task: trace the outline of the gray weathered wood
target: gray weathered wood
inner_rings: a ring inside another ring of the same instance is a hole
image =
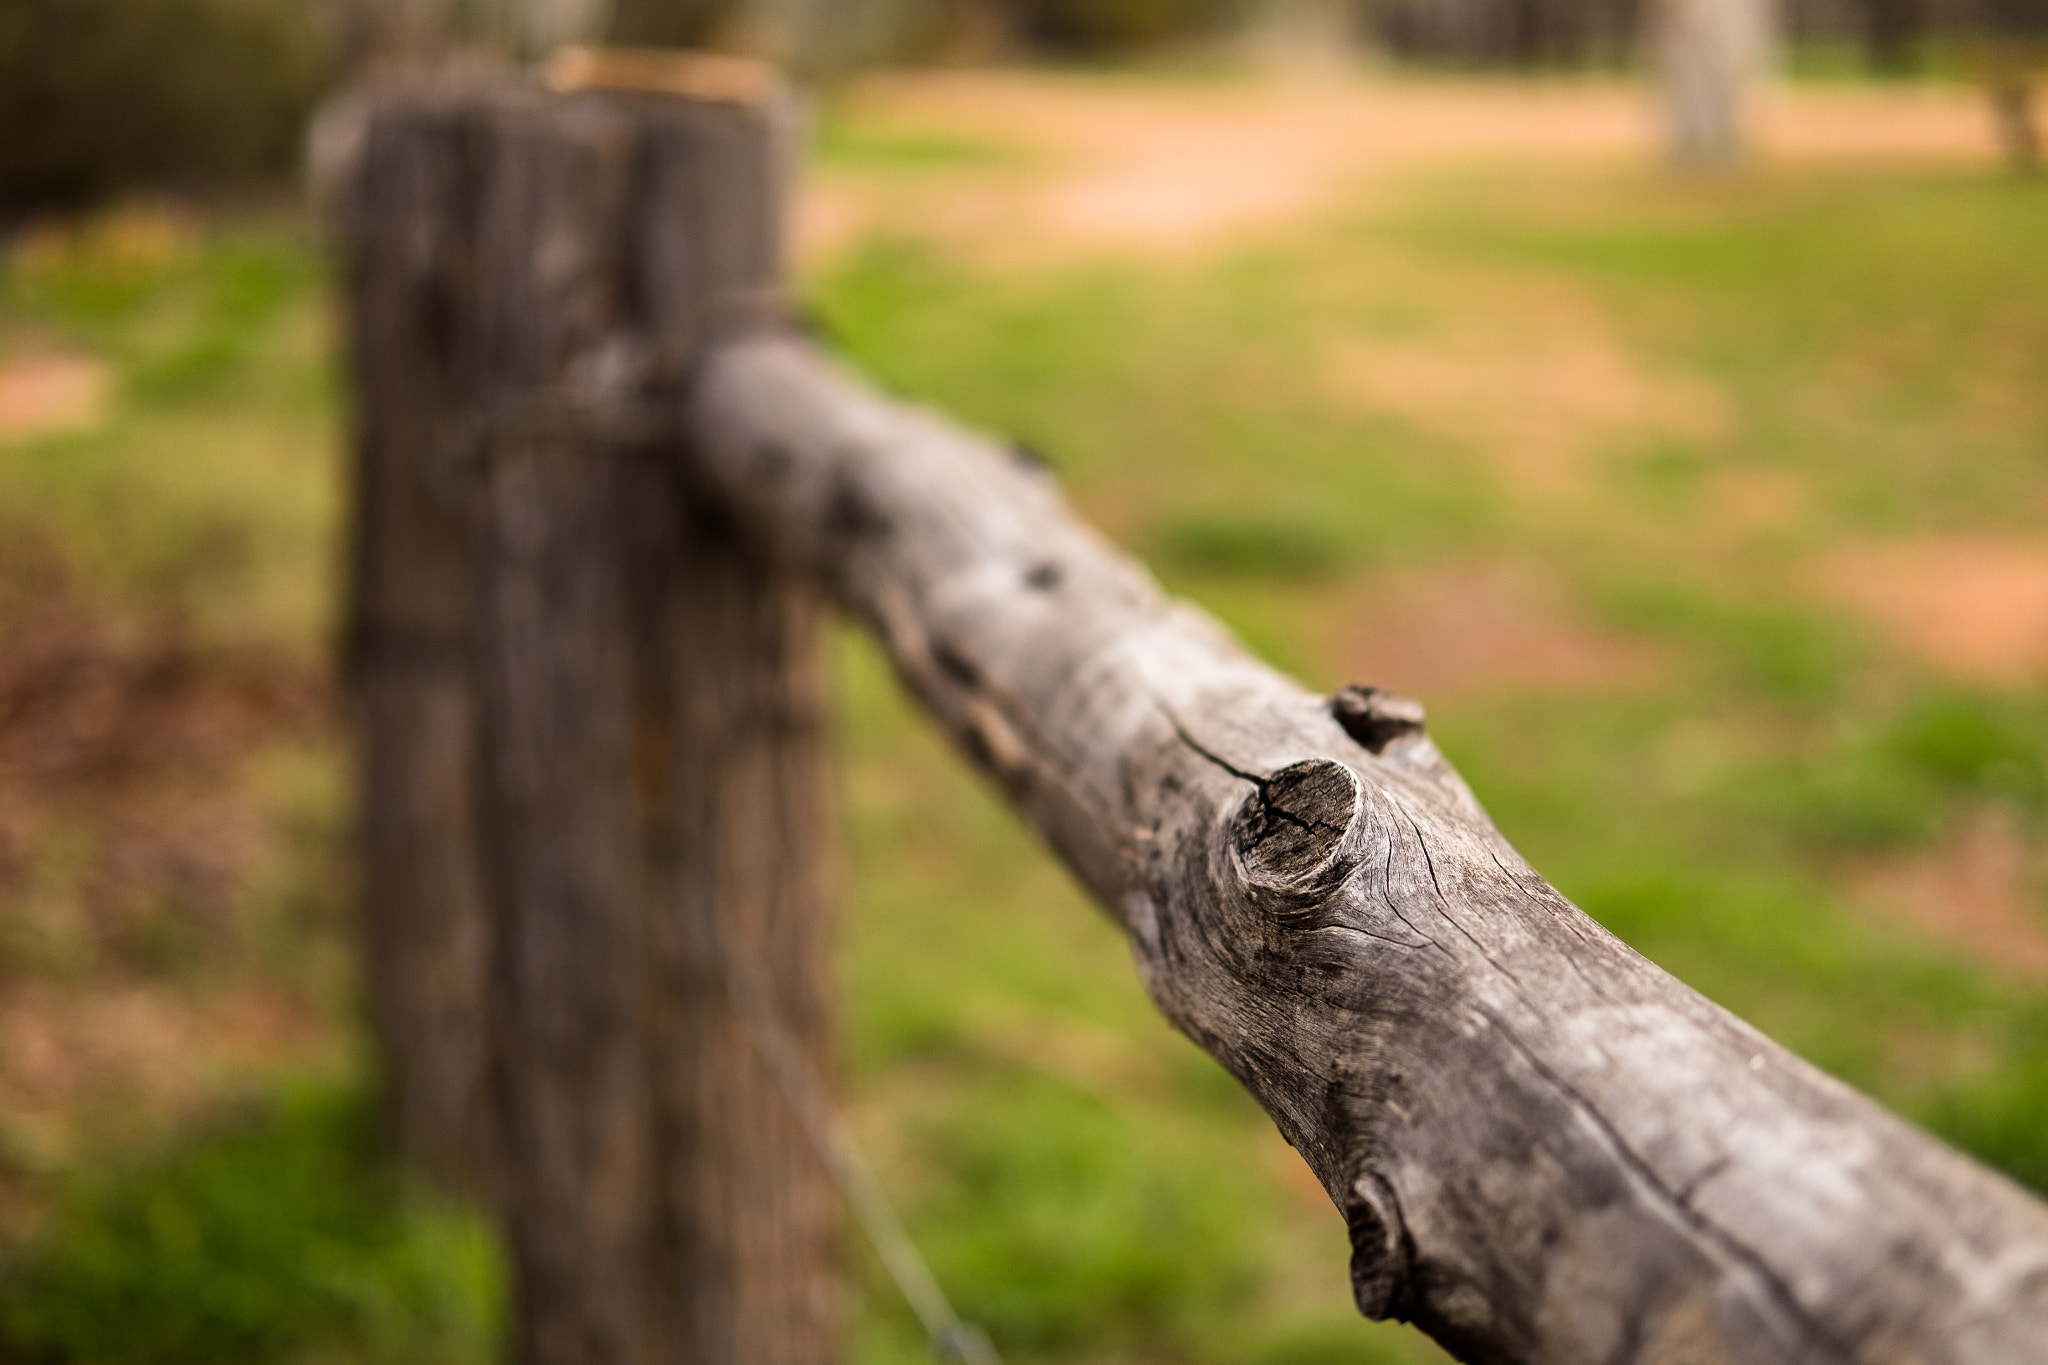
[[[1809,1066],[1628,949],[1552,889],[1507,844],[1423,732],[1415,704],[1358,688],[1319,698],[1253,660],[1206,615],[1163,596],[1144,570],[1071,516],[1044,474],[992,443],[871,392],[800,339],[767,334],[735,339],[712,355],[688,399],[693,471],[780,560],[814,574],[874,627],[910,688],[1123,924],[1145,985],[1165,1015],[1252,1090],[1320,1178],[1350,1226],[1355,1297],[1365,1314],[1413,1321],[1467,1361],[1569,1364],[1903,1361],[2009,1365],[2048,1360],[2048,1208]]]

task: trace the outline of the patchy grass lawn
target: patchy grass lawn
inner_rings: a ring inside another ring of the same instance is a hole
[[[1231,84],[1009,77],[886,84],[826,111],[806,232],[805,288],[824,327],[879,382],[1045,451],[1079,506],[1267,656],[1317,686],[1380,681],[1422,698],[1439,741],[1516,844],[1568,894],[1643,951],[1809,1057],[2044,1190],[2048,1185],[2048,432],[2048,187],[1998,177],[1945,93],[1911,92],[1868,123],[1842,113],[1867,91],[1791,100],[1777,134],[1785,159],[1724,180],[1684,182],[1653,171],[1625,88],[1416,85],[1271,93]],[[360,1160],[342,753],[327,664],[338,556],[340,417],[317,246],[298,223],[131,212],[16,242],[0,279],[0,1211],[15,1257],[1,1322],[18,1342],[104,1363],[189,1357],[480,1360],[491,1350],[494,1263],[463,1216],[418,1199]],[[1342,1223],[1255,1105],[1151,1014],[1116,933],[902,702],[872,648],[850,633],[838,642],[848,843],[845,1058],[853,1117],[943,1282],[1014,1360],[1298,1364],[1439,1359],[1406,1329],[1361,1324],[1349,1306]],[[908,1315],[864,1261],[854,1357],[866,1365],[926,1358]],[[277,1191],[262,1203],[320,1246],[268,1225],[217,1176],[224,1162]],[[159,1329],[106,1336],[105,1303],[163,1314]],[[360,1208],[335,1210],[318,1185],[360,1189]]]

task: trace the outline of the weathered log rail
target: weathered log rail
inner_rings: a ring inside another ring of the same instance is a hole
[[[1535,1363],[2048,1362],[2048,1208],[1811,1067],[1642,959],[1550,888],[1508,845],[1425,735],[1416,705],[1365,687],[1319,698],[1272,671],[1070,514],[1046,473],[1001,446],[868,389],[794,331],[780,302],[783,108],[776,98],[671,99],[640,92],[394,89],[357,101],[339,127],[367,485],[357,627],[371,760],[372,895],[387,939],[451,915],[451,886],[485,923],[413,948],[381,1012],[400,1097],[436,1092],[417,1070],[488,1053],[497,1098],[490,1152],[422,1117],[412,1145],[461,1170],[492,1166],[519,1257],[523,1353],[533,1360],[821,1361],[831,1355],[819,1176],[739,1044],[692,916],[765,953],[780,1004],[821,1048],[814,586],[872,625],[908,686],[1121,923],[1158,1008],[1253,1092],[1320,1179],[1349,1226],[1360,1310],[1414,1322],[1467,1361]],[[488,1039],[422,1048],[449,1019],[489,1018]],[[397,790],[443,773],[435,800]]]

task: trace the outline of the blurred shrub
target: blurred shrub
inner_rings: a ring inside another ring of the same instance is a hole
[[[2048,711],[2025,699],[1939,688],[1913,696],[1888,714],[1845,723],[1834,741],[1818,751],[1793,753],[1733,775],[1722,798],[1728,807],[1760,817],[1799,842],[1823,851],[1866,850],[1927,842],[1939,832],[1952,802],[2000,801],[2030,812],[2048,802]]]
[[[742,22],[747,6],[738,0],[612,0],[608,40],[624,44],[702,47],[727,36]]]
[[[2039,708],[2015,699],[1959,692],[1941,692],[1923,698],[1905,710],[1885,735],[1885,748],[1911,770],[1957,793],[2004,797],[2028,806],[2038,805],[2048,793],[2048,721]]]
[[[1341,567],[1342,553],[1334,537],[1322,527],[1305,522],[1272,518],[1210,514],[1185,516],[1166,525],[1158,535],[1161,556],[1180,567],[1201,572],[1277,578],[1304,579],[1324,576]]]
[[[138,186],[235,184],[287,170],[295,160],[299,128],[330,71],[329,46],[317,0],[6,0],[0,7],[0,216],[14,218],[37,210],[67,208]]]
[[[252,1365],[331,1345],[370,1361],[486,1362],[494,1358],[501,1276],[493,1240],[476,1220],[409,1195],[374,1159],[365,1108],[355,1094],[302,1097],[187,1145],[154,1164],[90,1182],[77,1189],[40,1245],[8,1278],[0,1302],[0,1324],[9,1351],[27,1359],[112,1365]]]
[[[1357,0],[1351,10],[1378,44],[1397,56],[1431,62],[1535,68],[1621,65],[1633,59],[1640,45],[1645,0]]]
[[[1132,52],[1219,27],[1235,16],[1235,7],[1226,0],[1002,0],[1001,6],[1015,35],[1027,44],[1046,51],[1076,55],[1112,55]]]
[[[2048,1194],[2048,1005],[2043,1003],[2015,1021],[1996,1064],[1986,1074],[1946,1090],[1930,1108],[1924,1120],[1939,1135],[2041,1193]]]

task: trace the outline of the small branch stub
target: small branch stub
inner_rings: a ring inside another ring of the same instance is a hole
[[[1260,782],[1240,806],[1233,821],[1232,850],[1241,882],[1252,900],[1279,915],[1284,922],[1303,927],[1316,918],[1318,908],[1357,865],[1356,840],[1351,837],[1363,818],[1364,789],[1357,775],[1347,766],[1327,759],[1313,759],[1287,767]]]
[[[1426,714],[1421,703],[1375,686],[1353,684],[1340,689],[1330,700],[1330,713],[1350,737],[1371,753],[1379,754],[1398,740],[1424,732]]]

